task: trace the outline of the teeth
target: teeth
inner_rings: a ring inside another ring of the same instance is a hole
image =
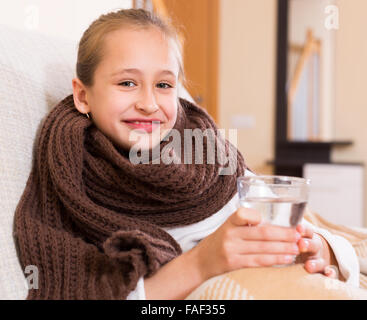
[[[154,123],[149,121],[129,121],[130,123],[139,124],[152,124]],[[155,123],[159,122],[158,123],[160,122],[157,121],[153,122]]]

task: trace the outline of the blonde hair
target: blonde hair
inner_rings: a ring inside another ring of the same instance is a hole
[[[147,29],[151,27],[155,27],[159,28],[166,39],[172,39],[179,66],[179,71],[178,80],[184,85],[186,81],[184,72],[182,50],[183,44],[180,39],[176,30],[168,19],[163,20],[161,17],[143,9],[124,9],[101,15],[98,19],[93,22],[83,34],[79,44],[76,68],[76,75],[87,88],[93,86],[94,80],[94,74],[97,67],[103,57],[103,45],[105,36],[109,33],[125,26],[134,29]]]

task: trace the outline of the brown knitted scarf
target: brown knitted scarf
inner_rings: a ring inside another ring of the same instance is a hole
[[[236,194],[236,178],[244,174],[245,166],[242,155],[228,140],[217,137],[217,141],[222,141],[224,148],[219,148],[229,159],[228,165],[237,165],[233,175],[221,175],[220,170],[224,167],[219,164],[195,164],[194,158],[191,165],[183,163],[159,164],[145,163],[135,164],[129,160],[128,153],[117,146],[94,125],[92,121],[77,111],[74,105],[73,96],[69,95],[58,104],[46,117],[36,140],[32,168],[27,184],[16,210],[14,231],[19,257],[23,270],[29,265],[37,265],[39,278],[38,289],[30,288],[27,299],[124,299],[134,289],[140,276],[150,276],[162,266],[182,253],[180,245],[162,228],[172,226],[187,225],[203,220],[220,210]],[[206,111],[186,100],[180,98],[177,120],[174,127],[184,136],[184,129],[218,129]],[[168,141],[162,141],[159,146],[161,152]],[[207,158],[204,138],[203,159]]]

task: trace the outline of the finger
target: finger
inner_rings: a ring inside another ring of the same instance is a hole
[[[327,277],[335,279],[338,279],[339,277],[339,272],[337,267],[332,265],[329,265],[324,268],[324,273]]]
[[[299,250],[297,243],[287,242],[265,241],[247,241],[242,240],[242,241],[238,243],[238,249],[240,254],[278,254],[299,255]]]
[[[266,224],[261,225],[254,227],[240,227],[236,228],[236,233],[238,237],[244,240],[273,241],[280,241],[297,242],[302,236],[293,228],[284,227]]]
[[[298,224],[300,225],[297,225],[296,229],[301,235],[303,237],[312,239],[313,238],[314,230],[309,226],[307,226],[303,224]]]
[[[304,266],[307,272],[312,273],[323,273],[325,268],[326,264],[324,259],[318,258],[320,259],[310,259],[305,262]]]
[[[317,237],[312,238],[314,239],[302,238],[298,241],[298,246],[301,253],[308,253],[315,254],[319,253],[322,247],[322,244],[321,239],[320,239]]]
[[[245,254],[247,255],[240,255],[238,256],[240,265],[242,267],[265,267],[277,265],[285,265],[289,264],[293,262],[295,258],[295,255],[285,255],[263,254],[259,254],[249,255]]]
[[[230,218],[231,223],[234,225],[238,226],[255,225],[259,224],[261,221],[261,213],[254,209],[241,207],[239,208],[238,208],[236,212],[234,212]]]

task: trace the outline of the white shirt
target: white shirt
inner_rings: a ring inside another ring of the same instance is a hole
[[[211,234],[225,222],[229,216],[235,212],[240,206],[238,194],[237,192],[234,197],[220,210],[216,213],[205,219],[191,225],[167,228],[164,228],[178,243],[181,246],[183,253],[191,249],[197,245],[199,241]],[[330,232],[324,229],[314,226],[306,220],[302,219],[301,223],[312,227],[314,231],[324,237],[334,252],[341,273],[346,280],[346,283],[355,286],[359,287],[359,262],[355,251],[351,244],[343,237],[331,234]],[[136,288],[127,296],[127,300],[145,300],[144,278],[142,276],[138,282]],[[251,172],[246,170],[245,175],[254,175]]]

